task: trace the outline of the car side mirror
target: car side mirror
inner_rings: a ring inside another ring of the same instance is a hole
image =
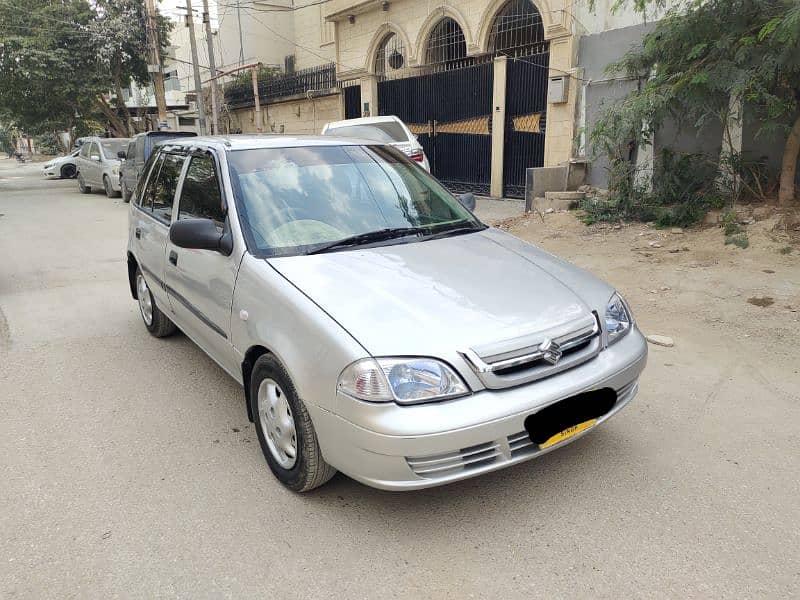
[[[126,158],[126,152],[123,150],[121,150],[117,152],[117,157],[121,160],[125,160]]]
[[[89,159],[96,162],[100,162],[101,160],[100,156],[98,155],[91,155]]]
[[[472,192],[468,192],[457,196],[457,199],[461,205],[471,211],[474,211],[476,206],[476,202],[474,194]]]
[[[212,219],[198,218],[179,219],[170,225],[169,233],[170,241],[178,247],[190,249],[201,249],[217,251],[229,255],[232,250],[232,239],[229,232],[220,232]]]

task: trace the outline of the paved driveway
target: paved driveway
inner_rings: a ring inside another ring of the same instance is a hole
[[[765,418],[731,411],[727,430],[714,429],[713,439],[758,427],[763,446],[723,456],[691,419],[676,416],[668,390],[674,373],[655,363],[643,379],[641,397],[615,420],[571,446],[533,462],[448,487],[408,494],[374,491],[340,475],[317,492],[301,496],[286,491],[268,474],[238,386],[182,335],[159,341],[147,335],[127,287],[125,257],[127,206],[101,194],[79,195],[75,181],[43,181],[33,165],[21,167],[0,159],[0,598],[485,598],[786,597],[799,595],[797,404],[764,395]],[[763,418],[771,419],[780,435],[774,439]]]

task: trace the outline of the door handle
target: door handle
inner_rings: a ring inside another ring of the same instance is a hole
[[[173,250],[169,252],[169,262],[173,265],[177,266],[178,257],[177,253]]]
[[[135,229],[135,236],[137,239],[141,239],[141,228],[137,227]]]

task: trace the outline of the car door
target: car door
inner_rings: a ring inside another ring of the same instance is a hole
[[[98,142],[92,141],[89,145],[88,155],[84,172],[84,179],[87,184],[91,186],[96,186],[101,185],[100,174],[102,157]]]
[[[171,307],[165,287],[165,255],[176,189],[185,156],[163,152],[154,158],[141,191],[136,197],[132,211],[133,245],[135,257],[159,306],[167,313],[171,313]]]
[[[121,179],[129,191],[133,191],[135,189],[136,181],[136,175],[135,162],[136,158],[135,153],[135,146],[136,142],[135,139],[130,141],[126,149],[126,159],[121,163],[120,170],[122,175]]]
[[[225,369],[235,374],[239,367],[235,362],[229,337],[232,299],[240,255],[235,250],[228,256],[217,251],[179,248],[167,240],[166,284],[178,326]],[[205,218],[213,220],[221,234],[231,226],[227,217],[226,200],[223,194],[217,161],[211,152],[198,152],[191,155],[180,187],[176,214],[178,219],[195,218]]]

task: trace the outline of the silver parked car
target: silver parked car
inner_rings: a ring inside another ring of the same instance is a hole
[[[108,197],[115,197],[120,195],[120,180],[119,176],[120,162],[118,152],[124,150],[129,142],[129,138],[110,138],[90,137],[85,140],[76,159],[78,185],[81,193],[90,193],[93,187],[102,187]]]
[[[624,300],[613,288],[585,272],[502,231],[486,227],[447,190],[393,147],[334,138],[270,137],[192,138],[167,142],[152,154],[131,205],[128,257],[130,287],[148,332],[159,338],[180,328],[241,385],[266,461],[276,477],[292,490],[306,491],[324,483],[338,470],[370,486],[395,490],[425,488],[474,476],[534,458],[571,442],[619,412],[634,397],[647,356],[647,347]]]

